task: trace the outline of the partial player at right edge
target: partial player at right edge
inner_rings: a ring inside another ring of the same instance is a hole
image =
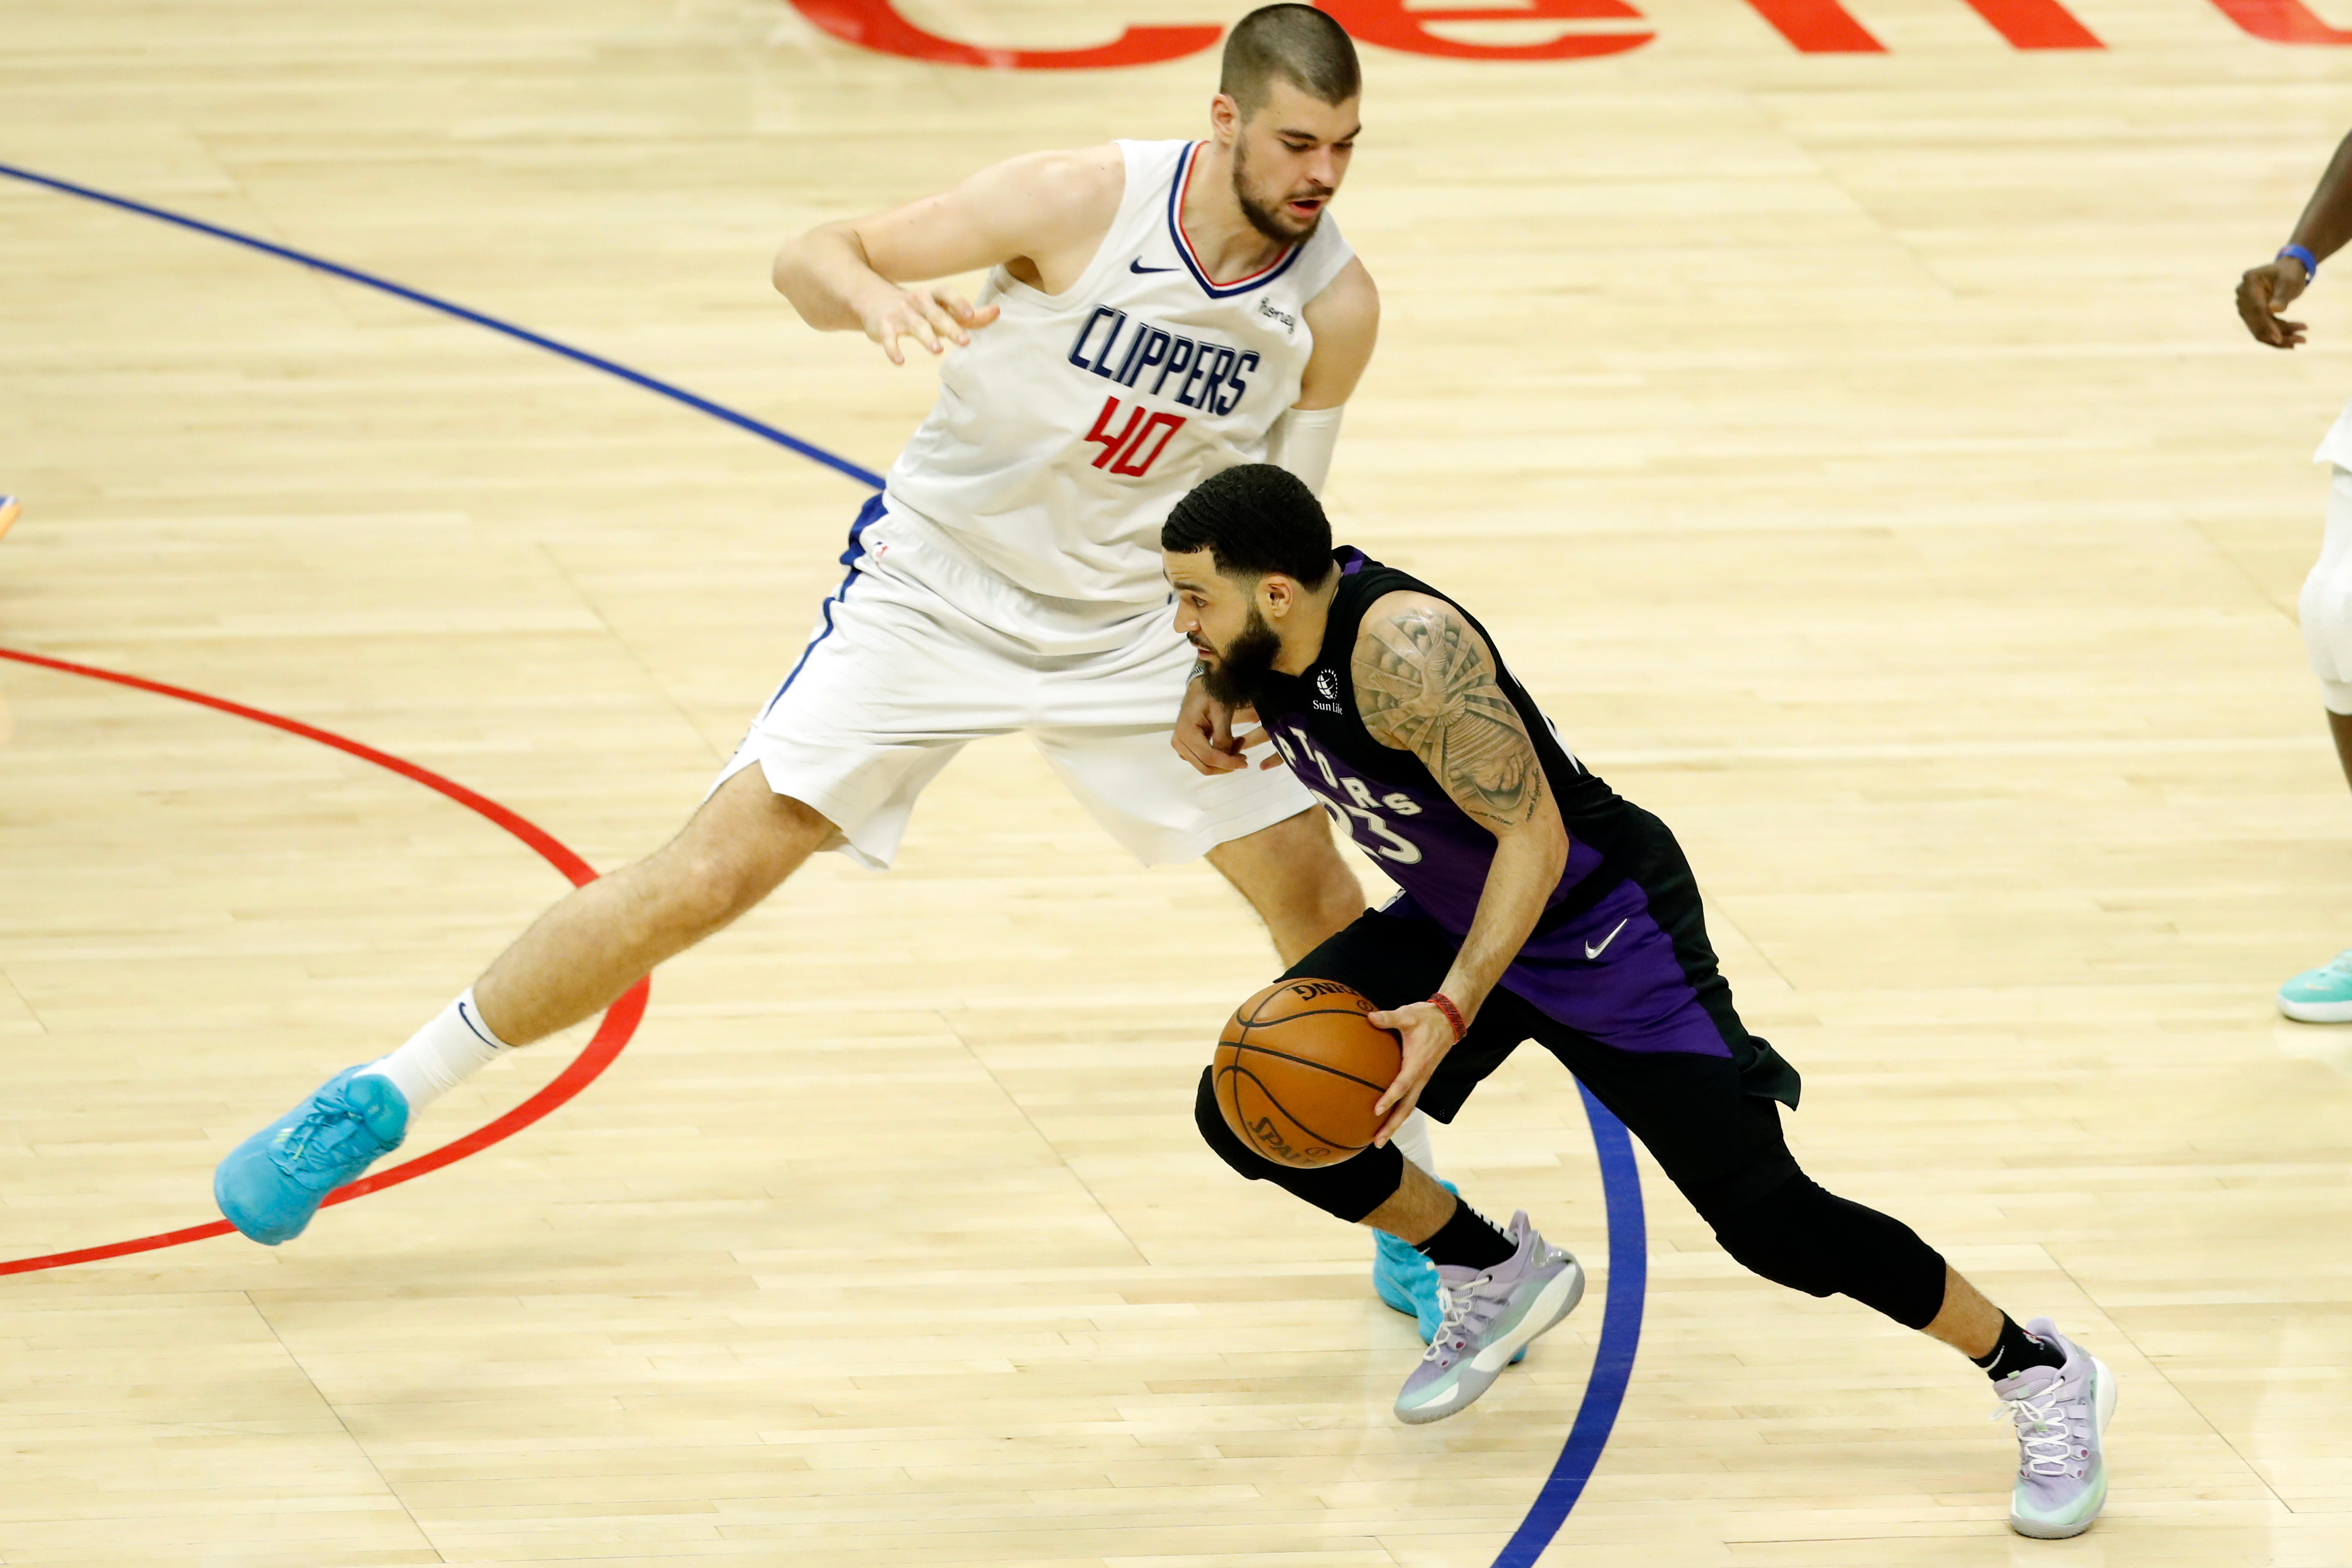
[[[2298,615],[2310,665],[2320,684],[2330,733],[2347,783],[2352,783],[2352,407],[2347,407],[2323,438],[2313,460],[2332,465],[2332,482],[2320,554],[2299,594]],[[2305,341],[2306,324],[2283,315],[2315,279],[2319,266],[2352,239],[2352,134],[2340,143],[2296,223],[2291,239],[2270,262],[2245,271],[2235,293],[2240,319],[2257,342],[2291,351]],[[2326,963],[2292,976],[2277,992],[2277,1006],[2286,1017],[2311,1024],[2352,1024],[2352,949],[2346,949]]]
[[[1370,1019],[1402,1035],[1403,1067],[1377,1106],[1388,1118],[1374,1146],[1339,1163],[1304,1170],[1269,1161],[1229,1130],[1204,1072],[1195,1119],[1224,1162],[1334,1215],[1402,1238],[1439,1266],[1443,1322],[1395,1402],[1400,1419],[1418,1424],[1454,1415],[1480,1396],[1524,1346],[1568,1314],[1581,1291],[1581,1269],[1518,1214],[1501,1229],[1402,1156],[1389,1138],[1415,1107],[1449,1121],[1478,1083],[1527,1038],[1544,1045],[1642,1141],[1734,1258],[1765,1278],[1819,1297],[1840,1292],[1962,1352],[1990,1375],[2021,1449],[2010,1522],[2028,1537],[2067,1538],[2090,1528],[2107,1493],[2102,1436],[2116,1399],[2109,1370],[2042,1319],[2021,1329],[1902,1222],[1826,1192],[1802,1173],[1784,1142],[1775,1100],[1797,1104],[1798,1074],[1740,1021],[1709,945],[1692,870],[1665,824],[1618,796],[1571,755],[1471,616],[1430,585],[1333,543],[1314,493],[1282,468],[1254,464],[1216,474],[1186,495],[1162,529],[1163,562],[1177,595],[1176,626],[1195,644],[1217,700],[1255,710],[1291,770],[1404,892],[1324,942],[1286,973],[1349,984],[1385,1009]]]

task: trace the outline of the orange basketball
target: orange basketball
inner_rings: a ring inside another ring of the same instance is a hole
[[[1401,1041],[1395,1033],[1367,1024],[1365,1015],[1380,1009],[1370,999],[1340,982],[1304,978],[1277,982],[1248,999],[1225,1026],[1213,1057],[1213,1080],[1216,1101],[1227,1124],[1244,1143],[1269,1159],[1292,1167],[1311,1168],[1339,1163],[1368,1147],[1382,1119],[1373,1113],[1374,1103],[1401,1070]]]

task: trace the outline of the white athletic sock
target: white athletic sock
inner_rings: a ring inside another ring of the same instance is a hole
[[[1404,1157],[1431,1175],[1435,1176],[1432,1136],[1433,1120],[1416,1109],[1407,1119],[1391,1139],[1391,1142]]]
[[[406,1044],[362,1070],[388,1078],[407,1100],[412,1116],[468,1076],[485,1067],[509,1047],[487,1029],[469,988],[415,1034]]]

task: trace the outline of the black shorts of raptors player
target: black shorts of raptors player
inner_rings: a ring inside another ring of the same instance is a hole
[[[1628,879],[1649,918],[1669,935],[1684,984],[1659,999],[1665,1009],[1687,1008],[1679,1020],[1651,1014],[1634,1029],[1570,1027],[1528,1001],[1508,974],[1431,1079],[1419,1104],[1437,1119],[1450,1121],[1472,1091],[1522,1043],[1532,1039],[1556,1058],[1640,1140],[1733,1257],[1759,1276],[1818,1297],[1843,1293],[1915,1330],[1934,1320],[1945,1298],[1945,1260],[1903,1222],[1828,1193],[1803,1173],[1783,1139],[1775,1096],[1794,1101],[1797,1076],[1765,1042],[1746,1034],[1707,942],[1697,889],[1684,854],[1662,823],[1643,813],[1649,831]],[[1433,920],[1374,910],[1301,959],[1286,975],[1346,982],[1387,1009],[1428,996],[1442,987],[1457,946]],[[1271,1182],[1344,1221],[1359,1222],[1395,1193],[1402,1176],[1402,1157],[1391,1143],[1321,1169],[1295,1169],[1264,1159],[1228,1129],[1204,1071],[1196,1100],[1196,1122],[1210,1146],[1243,1176]],[[1623,1042],[1670,1035],[1687,1044],[1697,1028],[1721,1041],[1720,1053],[1625,1048]]]

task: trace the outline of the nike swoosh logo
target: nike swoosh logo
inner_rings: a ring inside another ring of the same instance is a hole
[[[1139,258],[1130,261],[1130,272],[1139,275],[1171,272],[1178,269],[1174,268],[1147,268],[1140,264]]]
[[[1588,960],[1597,959],[1631,921],[1629,916],[1621,921],[1597,943],[1588,942],[1585,946],[1585,954]]]
[[[485,1045],[497,1048],[496,1043],[485,1031],[484,1027],[477,1023],[463,1002],[457,1005],[461,1020]]]

